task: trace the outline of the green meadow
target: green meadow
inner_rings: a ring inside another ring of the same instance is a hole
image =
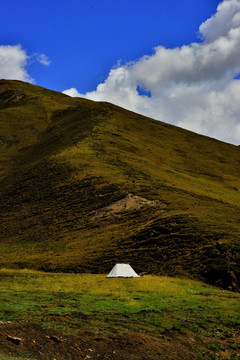
[[[156,276],[145,276],[140,278],[120,279],[107,279],[105,275],[81,274],[57,274],[26,270],[19,271],[2,269],[0,273],[0,321],[22,321],[60,330],[64,332],[77,334],[86,331],[94,336],[108,337],[112,332],[125,333],[130,331],[151,335],[158,339],[163,339],[171,343],[178,341],[191,349],[200,357],[208,359],[240,359],[240,295],[206,285],[200,282],[190,280]]]

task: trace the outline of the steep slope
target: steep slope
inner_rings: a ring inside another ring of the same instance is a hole
[[[1,80],[0,85],[0,194],[1,198],[0,213],[1,236],[0,251],[1,267],[28,267],[58,271],[108,272],[116,261],[131,262],[137,271],[159,274],[178,275],[198,278],[221,286],[239,289],[240,267],[240,230],[239,226],[240,212],[240,148],[141,116],[108,103],[98,103],[68,96],[22,82]]]

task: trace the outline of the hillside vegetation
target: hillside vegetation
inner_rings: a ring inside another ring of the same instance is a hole
[[[1,267],[18,268],[30,268],[53,271],[107,273],[116,262],[130,262],[136,271],[198,279],[233,290],[239,290],[240,268],[240,148],[157,121],[145,117],[108,103],[94,102],[79,98],[74,98],[33,85],[17,81],[1,80],[0,85],[0,223],[1,228],[0,257]]]

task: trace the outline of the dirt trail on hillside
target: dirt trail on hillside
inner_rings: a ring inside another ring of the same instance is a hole
[[[34,360],[78,360],[82,359],[103,360],[127,360],[131,355],[131,359],[142,360],[201,360],[185,346],[177,342],[171,343],[166,340],[139,333],[131,332],[122,334],[112,333],[107,337],[95,336],[88,332],[84,332],[80,335],[70,334],[66,334],[52,328],[44,328],[38,325],[20,322],[0,322],[0,351],[25,360],[29,359]],[[13,343],[10,338],[16,338],[20,341],[18,345]]]

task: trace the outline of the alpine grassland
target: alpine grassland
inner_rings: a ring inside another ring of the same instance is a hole
[[[174,347],[180,351],[185,348],[186,359],[239,359],[240,351],[240,331],[239,327],[240,315],[240,295],[192,280],[158,276],[146,276],[138,278],[122,279],[107,279],[106,275],[49,273],[27,270],[4,270],[0,270],[0,325],[4,322],[18,322],[29,324],[37,324],[44,328],[50,328],[72,335],[81,335],[85,330],[92,339],[101,338],[107,340],[114,334],[120,336],[126,336],[130,333],[145,335],[166,343],[169,348]],[[155,357],[151,354],[145,359],[168,359],[164,352]],[[133,349],[133,359],[143,359],[142,355]],[[15,346],[16,355],[24,349]],[[177,353],[169,359],[179,359]],[[26,360],[29,354],[25,348]]]
[[[0,359],[61,360],[95,359],[130,360],[161,360],[240,359],[240,295],[240,147],[232,145],[145,117],[108,103],[75,98],[23,82],[0,80],[0,269]],[[116,262],[129,262],[137,272],[148,275],[131,279],[106,279],[106,275]]]
[[[202,280],[221,287],[238,290],[240,273],[240,189],[239,185],[240,167],[240,152],[239,147],[196,134],[134,113],[108,103],[94,102],[79,98],[71,98],[65,95],[23,82],[1,80],[0,85],[0,224],[1,228],[0,261],[2,267],[17,268],[29,268],[49,271],[106,273],[117,262],[132,262],[136,271],[162,275],[181,276]]]

